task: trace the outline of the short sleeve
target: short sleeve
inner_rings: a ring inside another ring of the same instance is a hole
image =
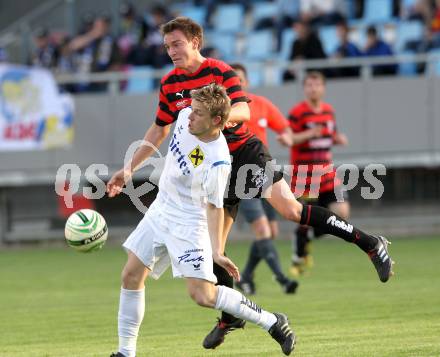
[[[159,102],[156,114],[156,119],[155,121],[157,125],[161,126],[165,126],[172,123],[177,119],[177,115],[171,110],[169,101],[168,100],[165,94],[163,87],[161,83],[159,94]]]
[[[216,78],[216,83],[221,84],[225,88],[228,95],[231,100],[231,105],[241,102],[247,103],[250,101],[246,94],[243,90],[240,83],[240,79],[232,68],[227,64],[221,61],[217,60],[212,60],[213,72]]]
[[[265,98],[264,99],[265,103],[266,101],[266,107],[268,112],[267,114],[268,126],[273,130],[278,133],[280,133],[289,126],[289,122],[275,105],[270,101]]]
[[[231,170],[231,164],[227,161],[219,161],[214,163],[208,171],[205,180],[203,184],[207,197],[207,201],[212,204],[219,208],[223,208],[223,200],[226,187],[228,182],[228,178]]]

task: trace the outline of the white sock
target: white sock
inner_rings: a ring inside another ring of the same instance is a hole
[[[277,319],[275,315],[262,309],[239,292],[225,286],[218,286],[218,293],[215,308],[228,313],[234,316],[256,324],[268,331],[272,325],[276,323]]]
[[[139,329],[144,316],[145,306],[145,288],[141,290],[127,290],[121,287],[118,317],[119,352],[128,357],[135,357],[136,353],[136,346]]]

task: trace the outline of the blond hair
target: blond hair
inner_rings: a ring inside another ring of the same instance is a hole
[[[190,93],[192,99],[198,101],[207,109],[210,114],[211,118],[219,116],[221,118],[220,127],[223,128],[228,119],[231,108],[231,102],[228,96],[224,87],[217,84],[213,83],[199,89],[193,90]]]
[[[203,30],[201,26],[197,23],[191,19],[187,17],[177,17],[162,25],[161,24],[160,30],[163,36],[177,30],[181,31],[184,35],[188,41],[190,41],[197,37],[199,42],[198,49],[200,50],[203,45]]]

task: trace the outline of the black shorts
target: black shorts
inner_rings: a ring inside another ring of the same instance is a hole
[[[239,203],[241,199],[259,198],[266,189],[283,178],[283,173],[275,168],[272,162],[272,158],[269,152],[262,142],[257,137],[253,136],[244,144],[232,153],[232,162],[231,173],[228,187],[225,194],[224,207],[227,208],[231,216],[235,219],[237,212]]]

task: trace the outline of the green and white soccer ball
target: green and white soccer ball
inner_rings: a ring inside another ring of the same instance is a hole
[[[102,215],[95,211],[90,209],[81,209],[70,215],[65,226],[65,237],[69,246],[78,251],[83,252],[89,252],[101,249],[107,240],[108,232],[107,225]]]

